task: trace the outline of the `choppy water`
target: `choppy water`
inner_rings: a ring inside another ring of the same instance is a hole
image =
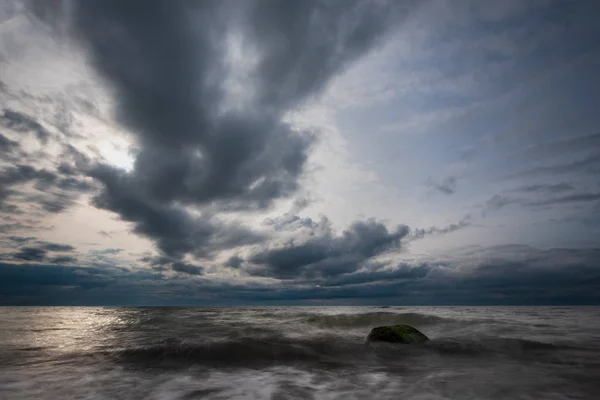
[[[600,308],[489,307],[389,308],[361,307],[175,308],[0,308],[0,399],[9,399],[385,399],[600,399]],[[418,328],[433,340],[424,345],[389,345],[365,346],[365,338],[372,327],[394,323],[407,323]]]

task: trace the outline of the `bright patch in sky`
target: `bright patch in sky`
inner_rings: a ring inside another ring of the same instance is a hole
[[[101,155],[109,164],[129,172],[133,169],[135,159],[131,152],[129,145],[124,141],[115,143],[114,141],[102,140],[96,144]]]

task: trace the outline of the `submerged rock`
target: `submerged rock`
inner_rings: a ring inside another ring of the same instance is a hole
[[[367,342],[373,342],[378,341],[396,343],[422,343],[428,341],[428,337],[412,326],[406,325],[392,325],[390,326],[384,326],[373,328],[367,338]]]

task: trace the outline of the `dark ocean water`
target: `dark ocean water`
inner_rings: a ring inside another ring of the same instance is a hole
[[[545,307],[410,307],[406,308],[348,307],[186,308],[125,308],[34,307],[30,308],[0,308],[0,399],[380,399],[600,399],[600,307],[561,308]],[[394,323],[406,323],[415,326],[433,339],[425,345],[388,345],[365,346],[365,338],[372,327]]]

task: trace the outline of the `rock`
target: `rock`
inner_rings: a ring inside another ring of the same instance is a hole
[[[412,326],[406,325],[392,325],[390,326],[384,326],[373,328],[367,338],[367,342],[373,342],[378,341],[396,343],[422,343],[428,341],[428,337]]]

